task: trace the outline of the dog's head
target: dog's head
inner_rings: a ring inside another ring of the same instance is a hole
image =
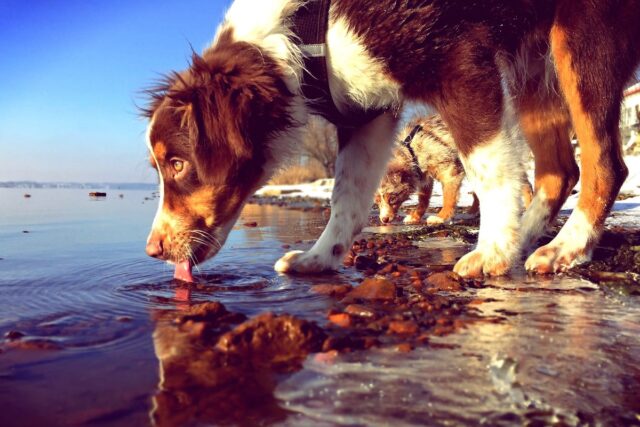
[[[392,160],[383,178],[375,197],[375,202],[378,206],[380,211],[379,216],[381,223],[387,223],[393,221],[400,207],[415,192],[415,179],[410,171],[404,163]]]
[[[278,153],[274,149],[274,141],[294,125],[290,112],[293,96],[285,84],[278,64],[252,44],[222,40],[201,56],[194,54],[191,66],[183,72],[170,74],[157,88],[150,90],[151,102],[145,113],[150,121],[148,128],[148,143],[152,166],[158,171],[161,199],[147,243],[147,252],[150,256],[176,263],[188,262],[192,266],[213,256],[219,251],[248,197],[269,178]]]

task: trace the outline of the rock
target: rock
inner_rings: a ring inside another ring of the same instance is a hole
[[[396,286],[386,279],[368,278],[363,281],[360,285],[356,287],[343,299],[342,303],[347,303],[354,302],[358,300],[383,301],[391,301],[395,299],[396,295]]]
[[[392,321],[389,325],[388,329],[390,333],[401,335],[415,335],[418,331],[418,326],[415,322],[411,321]]]
[[[254,228],[258,226],[257,222],[253,221],[254,222],[246,222],[243,224],[245,227]]]
[[[176,323],[187,323],[188,321],[199,322],[210,322],[217,326],[221,323],[239,323],[246,320],[246,316],[239,313],[231,313],[218,301],[203,303],[190,308],[188,313],[180,315],[175,319]]]
[[[315,354],[314,359],[316,362],[325,364],[329,365],[334,363],[339,354],[337,350],[331,350],[329,351]]]
[[[105,192],[90,192],[89,195],[91,197],[97,198],[102,197],[106,197],[107,195],[107,193]]]
[[[19,331],[12,330],[5,333],[5,338],[9,340],[16,340],[21,338],[25,336],[25,334]]]
[[[345,313],[347,313],[355,316],[369,318],[374,317],[375,313],[373,310],[363,305],[355,304],[349,304],[345,309]]]
[[[321,284],[312,286],[311,291],[318,294],[341,298],[352,290],[353,288],[352,286],[344,284]]]
[[[396,350],[401,353],[407,353],[413,350],[413,346],[409,343],[402,343],[396,346]]]
[[[341,327],[346,328],[350,326],[351,326],[351,317],[349,314],[345,313],[335,313],[337,314],[333,314],[329,315],[329,321],[334,324]]]
[[[455,292],[463,290],[463,288],[459,281],[460,280],[459,276],[455,272],[448,271],[444,272],[433,273],[425,279],[425,283],[430,287],[434,288],[441,291],[446,291]]]
[[[24,198],[30,198],[32,197],[31,194],[26,193],[25,195],[24,193]]]
[[[374,269],[378,267],[375,257],[363,255],[359,255],[354,258],[354,264],[357,270],[365,270]]]
[[[215,350],[246,361],[250,360],[252,366],[279,367],[286,367],[292,369],[298,368],[309,353],[319,352],[326,337],[325,333],[314,323],[287,315],[276,315],[272,313],[264,313],[241,324],[232,330],[222,335],[215,346]]]

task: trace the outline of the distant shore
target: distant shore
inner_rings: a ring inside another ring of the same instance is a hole
[[[38,189],[95,189],[118,190],[134,190],[155,191],[158,189],[158,185],[154,183],[123,183],[101,182],[88,182],[84,183],[74,182],[49,182],[27,181],[5,181],[0,183],[0,188]]]

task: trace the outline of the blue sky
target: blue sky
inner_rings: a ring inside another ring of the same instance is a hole
[[[144,139],[145,121],[139,118],[135,105],[145,99],[138,91],[149,86],[158,75],[187,65],[191,45],[200,52],[213,37],[230,0],[151,1],[95,0],[0,0],[0,170],[0,180],[155,182],[155,175],[148,165]]]

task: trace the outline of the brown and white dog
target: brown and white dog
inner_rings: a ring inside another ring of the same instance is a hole
[[[375,202],[378,206],[380,221],[385,224],[393,221],[403,203],[409,199],[412,194],[418,194],[418,202],[415,209],[403,219],[405,224],[419,224],[429,205],[435,179],[442,184],[443,204],[438,214],[427,216],[426,225],[440,225],[453,218],[457,204],[460,190],[465,174],[453,137],[439,115],[425,116],[411,119],[399,134],[401,141],[394,150],[381,184],[376,193]],[[528,207],[533,197],[532,188],[525,174],[522,179],[522,193],[524,208]],[[474,215],[479,211],[479,202],[474,192],[473,203],[466,213]]]
[[[469,179],[480,201],[481,223],[477,247],[458,261],[454,270],[463,276],[504,275],[518,259],[524,246],[535,241],[554,217],[579,177],[568,136],[569,125],[575,126],[582,151],[582,189],[578,205],[558,235],[527,258],[526,269],[539,272],[555,272],[588,260],[619,189],[628,172],[622,158],[618,128],[622,90],[640,60],[640,3],[636,0],[414,0],[332,0],[326,46],[331,95],[340,110],[392,109],[408,99],[433,104],[450,128]],[[250,194],[269,178],[296,139],[308,113],[300,88],[303,59],[299,44],[291,29],[291,16],[304,2],[300,0],[235,0],[210,47],[185,70],[171,75],[155,92],[149,108],[149,149],[161,180],[161,201],[146,247],[151,256],[175,262],[186,270],[216,254]],[[389,111],[364,126],[341,135],[330,223],[310,251],[287,253],[274,267],[280,272],[313,272],[337,268],[356,234],[361,231],[391,151],[397,116]],[[512,135],[519,123],[536,158],[536,197],[522,217],[520,145]]]

